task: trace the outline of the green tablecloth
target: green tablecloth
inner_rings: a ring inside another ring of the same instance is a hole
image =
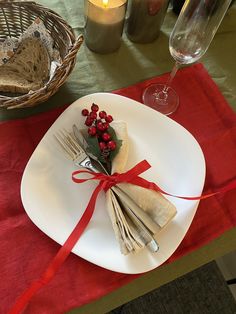
[[[174,62],[169,52],[168,45],[168,39],[177,17],[169,10],[164,21],[161,34],[157,40],[150,44],[135,44],[128,40],[124,32],[121,48],[115,53],[104,55],[97,54],[90,51],[84,43],[78,53],[76,65],[72,73],[66,82],[55,95],[46,102],[33,108],[26,108],[14,110],[0,109],[0,120],[20,118],[48,110],[48,109],[70,103],[82,96],[88,94],[95,92],[109,91],[130,85],[148,78],[170,71],[173,66]],[[236,109],[236,68],[235,64],[236,48],[236,3],[228,11],[218,31],[205,56],[201,59],[210,74],[215,81],[230,104]],[[83,13],[84,1],[64,0],[40,0],[39,3],[54,10],[62,16],[73,28],[76,34],[83,33],[84,18]]]
[[[144,45],[131,43],[124,34],[121,48],[117,52],[107,55],[100,55],[92,52],[83,44],[77,56],[77,63],[72,73],[66,82],[55,95],[46,102],[35,107],[11,110],[0,109],[0,120],[21,118],[41,112],[70,103],[84,95],[96,92],[109,91],[130,85],[171,70],[174,62],[170,55],[168,48],[168,38],[177,17],[169,10],[166,16],[159,38],[154,43]],[[70,313],[104,313],[117,306],[143,294],[200,266],[236,248],[236,227],[206,246],[170,264],[162,266],[99,300]],[[236,67],[235,63],[236,49],[236,3],[228,11],[207,52],[201,60],[231,106],[236,110]],[[77,34],[83,33],[83,7],[84,1],[64,0],[39,0],[40,3],[56,11],[71,25]]]

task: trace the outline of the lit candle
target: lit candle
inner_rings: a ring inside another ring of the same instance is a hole
[[[85,0],[85,41],[89,49],[95,52],[102,53],[108,53],[116,51],[120,47],[126,9],[127,0]]]

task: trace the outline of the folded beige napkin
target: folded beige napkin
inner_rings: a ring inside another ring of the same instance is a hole
[[[123,183],[118,185],[129,196],[134,200],[137,205],[136,206],[127,201],[131,210],[124,210],[119,204],[114,196],[113,192],[109,190],[106,195],[107,208],[117,240],[118,240],[122,254],[127,254],[131,252],[136,252],[148,245],[152,244],[152,237],[155,237],[173,218],[177,212],[175,206],[160,193],[130,184]],[[116,133],[117,138],[122,140],[122,145],[112,164],[112,173],[116,172],[121,173],[123,172],[128,158],[129,148],[129,141],[126,123],[122,121],[116,121],[111,123]],[[147,230],[147,232],[143,228],[143,224]]]

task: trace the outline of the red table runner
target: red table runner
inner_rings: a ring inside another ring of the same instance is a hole
[[[29,158],[43,135],[64,109],[57,109],[36,116],[20,120],[4,122],[0,124],[0,154],[1,158],[0,187],[0,275],[1,279],[0,290],[0,313],[6,313],[14,303],[16,299],[45,269],[60,247],[44,234],[30,221],[23,208],[20,197],[20,183],[23,171]],[[173,85],[180,97],[180,107],[171,117],[190,131],[200,143],[205,156],[207,167],[207,174],[204,192],[209,193],[236,178],[236,164],[235,160],[236,152],[236,117],[215,84],[201,64],[196,65],[180,70],[174,80]],[[140,275],[128,275],[112,272],[99,267],[71,254],[52,281],[35,295],[29,304],[24,313],[62,313],[92,301],[133,280]],[[236,225],[236,214],[234,207],[236,200],[236,194],[234,190],[222,195],[218,195],[201,202],[189,231],[179,247],[167,262],[172,261],[207,243]],[[127,88],[116,91],[116,93],[141,101],[141,94],[145,86],[151,83],[165,81],[167,75],[163,75]]]

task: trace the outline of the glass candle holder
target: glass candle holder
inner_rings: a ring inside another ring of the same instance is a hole
[[[127,0],[85,0],[85,27],[84,32],[85,42],[88,48],[93,51],[99,53],[103,54],[110,53],[115,51],[120,48],[124,24],[127,2]]]
[[[167,9],[170,0],[131,0],[129,11],[129,15],[126,32],[129,39],[134,42],[139,43],[149,43],[153,41],[158,37]]]

